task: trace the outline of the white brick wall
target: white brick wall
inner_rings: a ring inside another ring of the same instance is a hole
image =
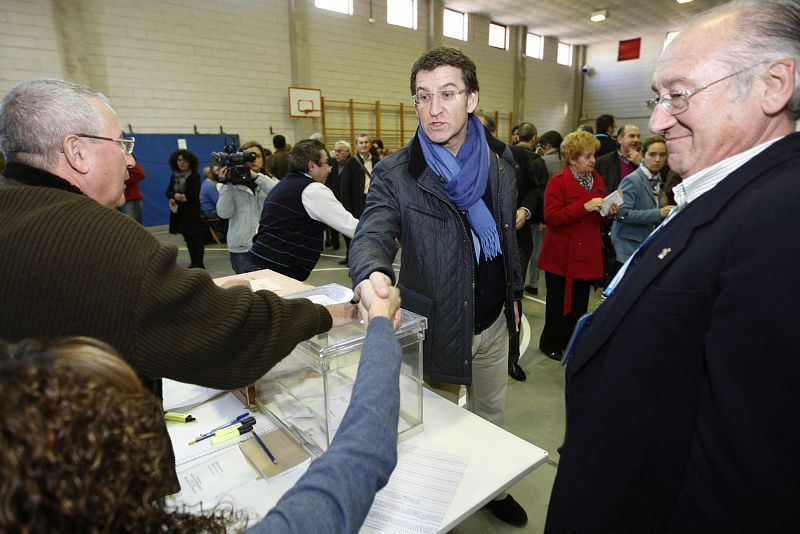
[[[476,62],[478,77],[481,89],[479,107],[487,112],[497,110],[504,114],[512,110],[513,104],[514,52],[491,47],[488,44],[489,33],[488,26],[490,19],[486,17],[472,14],[469,17],[469,42],[460,42],[448,38],[444,38],[444,45],[459,47]]]
[[[0,91],[4,94],[16,83],[25,79],[47,76],[54,77],[63,77],[65,73],[63,61],[60,53],[58,33],[55,24],[50,0],[4,0],[0,12]]]
[[[525,120],[529,120],[535,124],[540,135],[549,130],[556,130],[565,135],[574,129],[578,118],[579,110],[574,109],[573,99],[576,88],[575,67],[560,65],[556,61],[558,39],[550,38],[545,38],[543,60],[526,58]]]
[[[292,82],[288,3],[284,0],[136,0],[4,0],[0,8],[0,91],[4,92],[20,80],[42,76],[64,77],[88,84],[110,96],[123,124],[141,133],[175,133],[186,132],[217,133],[220,127],[271,146],[270,128],[295,143],[295,132],[303,136],[321,129],[321,120],[288,119],[287,88]],[[310,60],[301,67],[311,74],[309,86],[320,88],[325,99],[371,102],[379,99],[384,106],[403,104],[411,111],[408,84],[410,65],[427,47],[427,10],[421,1],[417,31],[386,24],[384,0],[373,1],[374,23],[368,23],[369,0],[355,0],[353,17],[316,9],[312,0],[306,0]],[[574,69],[556,65],[553,40],[551,57],[543,61],[527,59],[526,117],[514,117],[514,122],[532,118],[541,131],[553,128],[566,131],[577,121],[577,110],[573,110]],[[481,109],[506,114],[512,110],[513,53],[488,47],[488,18],[471,14],[469,42],[462,42],[444,38],[442,43],[460,47],[476,61],[481,85]],[[382,116],[382,128],[398,128],[397,120]],[[372,125],[372,116],[362,111],[358,119]],[[414,128],[414,116],[407,114],[405,130]]]
[[[617,62],[618,46],[617,41],[588,46],[586,64],[595,72],[587,77],[584,102],[584,115],[590,118],[592,123],[597,116],[608,112],[617,118],[617,124],[631,123],[639,125],[644,137],[649,132],[647,125],[650,115],[645,105],[646,100],[652,97],[651,79],[655,66],[663,48],[665,34],[660,33],[642,36],[640,59]]]

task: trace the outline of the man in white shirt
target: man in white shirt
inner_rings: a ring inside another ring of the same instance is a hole
[[[289,152],[289,172],[272,190],[264,203],[259,228],[250,251],[251,270],[270,269],[299,280],[306,280],[316,264],[324,247],[324,232],[326,225],[349,237],[353,236],[358,220],[345,210],[329,188],[324,185],[330,169],[327,152],[323,144],[316,140],[299,141]]]
[[[800,403],[800,338],[796,335],[797,269],[800,264],[800,218],[797,214],[800,133],[795,133],[795,122],[800,116],[800,4],[787,0],[735,0],[698,16],[663,52],[652,79],[650,130],[665,136],[671,168],[685,178],[676,193],[677,207],[626,262],[593,315],[581,320],[565,357],[567,427],[549,508],[546,532],[795,532],[800,518],[797,512],[800,438],[796,426]]]

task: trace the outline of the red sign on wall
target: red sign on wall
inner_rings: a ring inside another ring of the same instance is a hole
[[[639,59],[640,53],[641,38],[636,38],[619,42],[618,57],[618,61],[624,61],[628,60]]]

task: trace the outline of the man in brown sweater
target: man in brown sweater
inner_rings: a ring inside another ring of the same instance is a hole
[[[105,96],[84,86],[53,79],[22,82],[7,94],[0,105],[0,147],[9,162],[0,181],[0,298],[0,338],[12,341],[28,338],[51,339],[69,335],[94,336],[114,346],[157,394],[163,377],[220,389],[234,389],[256,380],[291,351],[298,342],[352,320],[357,312],[352,304],[323,307],[304,299],[286,301],[268,291],[251,292],[247,287],[218,288],[204,270],[187,270],[176,265],[177,248],[162,245],[136,222],[113,209],[124,202],[124,182],[132,165],[133,139],[124,139],[120,122]]]

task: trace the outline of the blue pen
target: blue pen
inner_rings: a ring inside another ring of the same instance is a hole
[[[213,436],[216,431],[228,426],[235,424],[246,418],[250,416],[249,412],[245,412],[234,419],[215,428],[207,432],[202,434],[197,438],[189,443],[189,445],[195,444],[197,442],[210,437]]]
[[[276,459],[271,452],[264,442],[260,439],[256,431],[251,428],[253,435],[261,447],[268,456],[273,463],[273,464],[277,465],[278,463]]]

